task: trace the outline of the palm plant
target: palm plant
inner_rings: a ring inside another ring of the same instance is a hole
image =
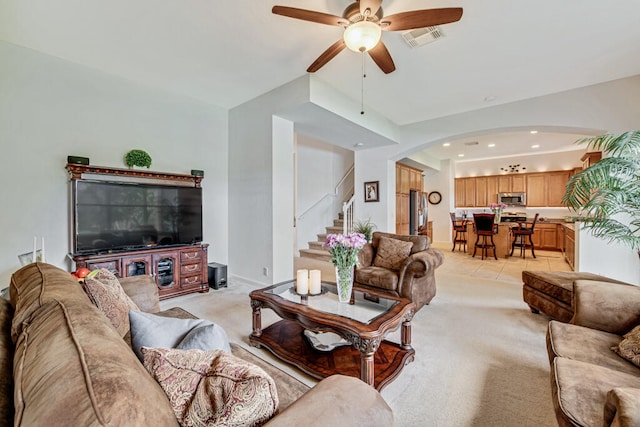
[[[563,202],[568,207],[578,212],[585,228],[590,230],[594,236],[612,242],[621,242],[640,253],[640,130],[635,130],[616,135],[609,134],[597,137],[581,139],[576,143],[587,143],[590,150],[601,151],[606,154],[604,158],[588,168],[572,176],[568,182]]]
[[[353,229],[354,232],[364,234],[366,241],[370,243],[372,239],[372,234],[376,227],[376,225],[372,222],[370,218],[364,220],[359,220],[354,224]]]

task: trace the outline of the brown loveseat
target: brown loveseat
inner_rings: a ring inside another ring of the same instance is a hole
[[[147,372],[125,340],[120,337],[107,318],[91,302],[77,282],[66,272],[48,264],[36,263],[22,268],[12,276],[10,292],[11,302],[0,298],[0,324],[4,332],[0,349],[0,423],[28,426],[49,425],[83,426],[100,425],[127,426],[153,426],[178,425],[167,398],[162,389]],[[267,424],[272,426],[315,425],[389,425],[393,423],[392,411],[375,390],[359,380],[350,377],[336,376],[327,378],[311,389],[282,371],[256,357],[239,346],[232,344],[232,354],[263,368],[275,381],[280,403],[277,413]],[[123,288],[141,310],[167,316],[188,317],[189,313],[177,307],[159,314],[158,293],[155,283],[148,276],[122,279]]]
[[[575,313],[569,324],[553,320],[548,324],[547,349],[551,366],[551,382],[553,399],[557,420],[560,426],[640,426],[640,368],[619,355],[610,348],[623,341],[623,336],[640,323],[640,287],[587,280],[578,280],[574,282],[573,305]]]
[[[421,235],[401,235],[379,232],[374,232],[372,236],[372,242],[365,245],[358,254],[359,264],[355,272],[354,285],[364,289],[383,290],[393,295],[408,298],[416,304],[416,312],[432,300],[436,293],[435,270],[444,262],[444,256],[441,251],[431,248],[429,238]],[[399,262],[398,269],[388,268],[377,265],[376,258],[382,237],[413,243],[408,256]]]

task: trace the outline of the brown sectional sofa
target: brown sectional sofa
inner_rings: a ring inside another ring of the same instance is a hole
[[[90,426],[95,425],[138,425],[155,426],[178,425],[165,393],[146,371],[125,339],[121,338],[104,315],[90,301],[78,283],[66,272],[47,264],[37,263],[22,268],[12,276],[10,291],[11,302],[0,298],[0,325],[4,333],[0,345],[0,424],[29,426],[48,425]],[[232,343],[232,354],[263,368],[275,381],[280,404],[276,415],[268,422],[268,426],[319,425],[393,425],[392,410],[374,389],[357,379],[338,375],[327,378],[311,389],[294,378]],[[142,310],[168,316],[193,317],[177,307],[160,314],[157,288],[153,280],[147,277],[121,279],[124,290]]]
[[[560,426],[640,426],[640,368],[617,354],[610,348],[623,341],[621,336],[640,324],[640,287],[588,280],[576,280],[573,286],[573,308],[575,312],[569,324],[554,320],[549,322],[547,334],[547,349],[551,366],[551,386],[557,421]]]
[[[533,313],[542,313],[550,317],[555,320],[566,322],[570,321],[574,314],[574,310],[572,306],[573,296],[573,283],[577,280],[594,280],[603,282],[620,283],[625,283],[604,276],[583,272],[560,272],[538,271],[522,271],[523,289],[523,299],[529,306]]]

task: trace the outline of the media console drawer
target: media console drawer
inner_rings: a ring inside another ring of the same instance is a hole
[[[202,251],[199,249],[194,249],[192,250],[183,250],[180,255],[182,264],[183,263],[196,262],[201,260],[202,258]]]

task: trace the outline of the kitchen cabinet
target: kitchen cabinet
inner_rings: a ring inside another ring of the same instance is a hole
[[[536,249],[545,250],[554,250],[558,249],[557,244],[557,233],[558,225],[554,223],[548,224],[537,222],[532,236],[532,240]]]
[[[565,240],[566,228],[563,224],[558,224],[557,229],[557,239],[556,243],[557,249],[559,249],[562,253],[564,257],[565,249]]]
[[[526,174],[527,200],[527,207],[556,207],[563,206],[562,199],[565,193],[566,185],[569,179],[571,171],[558,171],[556,172],[536,173]]]
[[[490,203],[497,203],[497,193],[525,192],[527,197],[527,207],[561,207],[566,185],[573,171],[554,171],[549,172],[518,174],[459,178],[455,178],[455,204],[456,208],[473,207],[487,207]]]
[[[498,199],[497,195],[498,193],[498,176],[486,176],[486,206],[493,203],[497,203]]]
[[[475,178],[460,178],[455,180],[455,192],[456,196],[455,207],[472,207],[476,206],[476,183]]]
[[[564,243],[565,253],[564,252],[566,262],[570,265],[572,269],[575,269],[575,230],[571,227],[565,227],[565,239]]]
[[[527,188],[527,186],[524,174],[520,174],[516,175],[510,175],[512,184],[511,185],[512,189],[511,192],[526,192]]]
[[[488,205],[487,200],[487,177],[475,177],[475,206],[480,207]]]
[[[591,166],[597,162],[598,161],[602,159],[602,152],[586,152],[581,158],[582,164],[582,168],[583,170]]]
[[[423,171],[400,163],[396,163],[396,234],[409,234],[409,194],[410,190],[414,190],[423,191],[424,183],[424,178]]]

